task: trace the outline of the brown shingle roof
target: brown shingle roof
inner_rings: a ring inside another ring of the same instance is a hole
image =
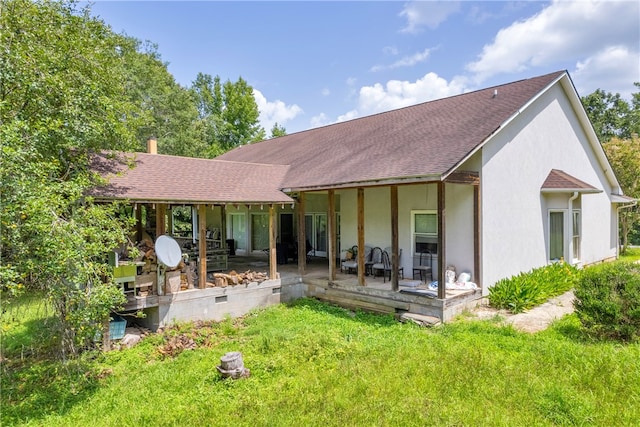
[[[447,98],[297,133],[237,148],[217,158],[231,161],[291,165],[283,183],[283,188],[301,188],[326,187],[386,180],[420,177],[425,180],[436,179],[451,171],[529,101],[566,72],[561,71],[549,74]]]
[[[158,202],[222,204],[229,203],[291,203],[292,199],[280,191],[288,166],[257,164],[142,153],[129,153],[124,156],[129,159],[135,158],[135,168],[129,169],[120,152],[120,160],[113,159],[113,153],[101,153],[93,156],[91,168],[103,176],[111,176],[108,185],[94,189],[91,194],[100,199],[124,199],[153,202]]]
[[[556,191],[571,192],[575,191],[580,192],[600,192],[597,188],[579,179],[572,176],[561,170],[556,169],[552,169],[545,180],[541,188],[542,191],[551,192]]]

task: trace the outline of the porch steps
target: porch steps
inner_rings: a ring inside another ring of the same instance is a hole
[[[437,317],[419,314],[415,313],[405,312],[399,316],[400,321],[404,323],[412,322],[420,326],[429,327],[437,326],[441,324],[441,320]]]

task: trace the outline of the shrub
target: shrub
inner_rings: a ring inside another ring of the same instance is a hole
[[[497,308],[507,309],[514,313],[518,313],[540,304],[552,297],[559,295],[571,289],[576,285],[580,272],[577,268],[563,262],[559,262],[531,270],[509,278],[502,279],[489,289],[489,297],[490,305]]]
[[[587,268],[575,290],[576,300],[574,304],[577,316],[588,334],[594,338],[627,341],[634,341],[640,339],[640,265],[628,262],[618,262]]]

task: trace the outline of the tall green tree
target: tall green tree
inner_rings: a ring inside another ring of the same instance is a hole
[[[213,77],[207,74],[199,73],[192,85],[191,89],[197,101],[200,125],[208,145],[207,157],[214,157],[240,145],[264,139],[266,134],[259,121],[259,111],[253,93],[253,88],[241,77],[235,82],[227,81],[222,84],[219,76]]]
[[[640,139],[637,134],[628,139],[623,139],[615,137],[602,145],[605,151],[620,184],[625,194],[636,199],[640,199]],[[630,236],[635,234],[637,229],[640,224],[640,207],[638,205],[621,209],[619,218],[621,243],[622,248],[620,252],[625,253],[630,243],[640,243],[635,241],[630,240]]]
[[[89,152],[102,149],[132,150],[136,145],[136,130],[143,112],[126,97],[126,69],[121,47],[127,41],[111,32],[104,23],[90,17],[89,10],[66,1],[0,0],[0,138],[1,144],[0,191],[2,196],[0,214],[0,285],[5,292],[15,293],[25,289],[41,289],[53,304],[59,321],[51,336],[56,338],[63,355],[74,353],[91,342],[96,329],[108,315],[110,309],[123,301],[121,292],[109,283],[110,275],[103,262],[106,252],[126,239],[127,220],[117,216],[118,206],[95,204],[85,191],[97,182],[87,168]]]
[[[195,157],[201,156],[206,147],[198,126],[198,110],[194,96],[190,90],[179,85],[167,69],[167,64],[162,61],[156,45],[150,42],[143,43],[133,38],[125,37],[121,50],[125,62],[126,78],[126,97],[142,111],[136,137],[139,143],[138,151],[146,150],[146,140],[153,135],[158,141],[158,149],[159,153]]]
[[[598,137],[602,144],[614,137],[626,139],[631,138],[633,134],[640,134],[640,93],[633,94],[631,102],[626,101],[619,93],[614,94],[599,89],[582,98],[582,102]],[[635,82],[634,85],[640,88],[640,83]]]
[[[270,138],[274,138],[287,135],[287,133],[285,127],[280,125],[276,122],[273,126],[271,130],[271,133]]]
[[[640,93],[633,93],[630,103],[617,94],[612,94],[599,89],[582,99],[583,104],[596,133],[605,151],[624,193],[633,198],[640,199],[640,143],[638,137],[640,133]],[[630,243],[640,244],[640,241],[635,241],[636,236],[640,236],[640,206],[622,209],[619,217],[622,254]],[[640,83],[634,82],[635,87],[640,89]]]

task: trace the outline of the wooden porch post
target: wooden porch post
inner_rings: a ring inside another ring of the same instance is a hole
[[[302,277],[305,273],[306,267],[306,244],[305,221],[305,192],[300,192],[298,200],[298,268],[298,272]]]
[[[206,230],[206,205],[198,205],[198,251],[199,255],[198,270],[198,285],[200,289],[206,289],[207,269],[207,253]]]
[[[275,279],[277,271],[277,263],[276,240],[275,208],[272,203],[269,207],[269,267],[269,275],[270,279]]]
[[[482,289],[482,285],[480,282],[480,253],[481,249],[480,244],[480,192],[479,185],[474,185],[474,276],[473,281]]]
[[[364,248],[365,244],[364,227],[364,188],[357,188],[357,235],[358,251],[357,255],[358,269],[358,284],[361,286],[366,286],[365,279],[365,271]]]
[[[222,204],[224,205],[221,205],[221,231],[220,229],[221,248],[225,248],[226,242],[226,205]]]
[[[166,213],[166,204],[158,203],[156,206],[156,238],[165,234],[166,232],[166,219],[165,221]]]
[[[329,279],[334,282],[336,278],[336,232],[335,191],[331,189],[332,190],[328,190],[328,232],[329,236],[328,247],[329,271]]]
[[[438,200],[438,213],[437,217],[438,221],[438,267],[439,271],[438,278],[438,299],[446,299],[446,291],[445,268],[446,270],[445,257],[446,252],[445,243],[445,215],[446,211],[445,206],[445,183],[439,180],[437,184]]]
[[[398,273],[399,269],[398,228],[398,186],[393,184],[390,188],[391,223],[391,244],[392,248],[391,263],[392,268],[391,275],[392,291],[399,291],[399,280]]]
[[[143,232],[142,217],[142,205],[136,203],[135,205],[134,203],[134,211],[136,222],[136,242],[140,242],[142,239]]]

